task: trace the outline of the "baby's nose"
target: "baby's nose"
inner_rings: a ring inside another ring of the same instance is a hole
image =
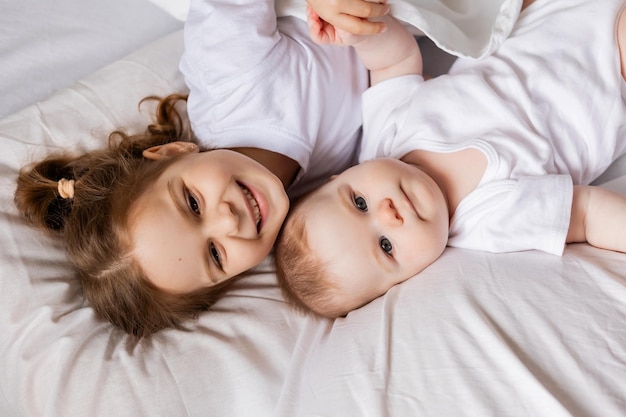
[[[379,213],[380,221],[387,225],[395,226],[399,226],[403,224],[403,218],[391,199],[386,198],[381,201],[379,208]]]

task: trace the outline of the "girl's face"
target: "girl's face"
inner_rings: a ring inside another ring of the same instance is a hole
[[[150,281],[161,289],[177,293],[183,293],[214,285],[237,275],[257,265],[269,254],[289,208],[289,201],[281,181],[262,165],[254,160],[236,152],[222,149],[199,153],[195,152],[196,148],[187,148],[189,152],[170,165],[138,199],[132,213],[130,231],[135,255]]]

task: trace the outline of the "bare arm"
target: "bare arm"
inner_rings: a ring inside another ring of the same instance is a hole
[[[415,38],[404,28],[400,22],[390,16],[385,16],[377,20],[386,24],[386,30],[380,34],[372,35],[353,35],[337,28],[321,19],[313,9],[307,8],[308,21],[311,38],[317,43],[350,46],[354,47],[360,59],[370,72],[370,79],[372,85],[388,79],[411,74],[417,74],[422,75],[423,66],[421,52]]]
[[[600,187],[590,186],[575,186],[574,191],[569,231],[566,243],[585,242],[597,247],[626,253],[626,197],[622,195]]]

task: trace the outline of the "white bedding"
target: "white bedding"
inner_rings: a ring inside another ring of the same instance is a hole
[[[53,416],[225,416],[232,417],[265,416],[287,417],[304,416],[625,416],[626,406],[626,255],[579,245],[570,245],[562,258],[533,251],[501,255],[450,249],[418,278],[407,281],[365,307],[335,321],[297,314],[285,303],[276,284],[270,259],[234,284],[231,291],[191,327],[192,332],[163,331],[150,342],[133,347],[126,336],[95,320],[89,307],[84,304],[61,247],[22,223],[13,205],[12,196],[17,169],[28,160],[60,148],[83,150],[102,146],[108,131],[123,126],[139,129],[147,124],[146,112],[137,112],[137,101],[147,95],[186,91],[177,67],[182,48],[181,22],[162,14],[161,9],[147,3],[141,7],[170,22],[172,28],[158,27],[142,43],[162,34],[166,35],[147,47],[100,70],[68,88],[58,83],[51,90],[62,89],[40,104],[33,94],[24,109],[0,121],[0,335],[0,417]],[[617,165],[610,186],[626,193],[626,171]],[[124,9],[121,0],[107,2],[110,17]],[[32,8],[50,11],[45,0],[27,0]],[[7,61],[2,54],[0,64],[3,73]],[[37,80],[35,74],[18,85]],[[76,6],[76,0],[58,0]],[[3,39],[1,51],[9,50]]]
[[[78,0],[58,0],[54,1],[34,0],[0,0],[0,88],[0,118],[19,110],[37,101],[45,99],[60,88],[69,86],[79,79],[128,54],[149,42],[183,26],[182,22],[147,0],[108,0],[104,2],[97,2]]]

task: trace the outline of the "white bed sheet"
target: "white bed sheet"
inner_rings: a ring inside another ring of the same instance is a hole
[[[147,122],[146,112],[137,112],[137,101],[147,95],[186,91],[177,67],[182,48],[182,32],[176,31],[46,99],[0,121],[0,335],[0,416],[199,416],[373,416],[626,416],[626,255],[600,250],[584,245],[570,245],[562,258],[535,252],[498,255],[451,249],[421,275],[392,289],[387,295],[335,322],[294,312],[282,299],[269,259],[239,281],[215,307],[190,326],[192,332],[164,331],[151,341],[132,347],[125,335],[94,319],[92,311],[84,304],[61,247],[22,223],[11,201],[16,174],[23,162],[57,149],[87,150],[102,146],[108,131],[121,126],[141,129]],[[617,167],[611,187],[626,193],[626,171]]]

